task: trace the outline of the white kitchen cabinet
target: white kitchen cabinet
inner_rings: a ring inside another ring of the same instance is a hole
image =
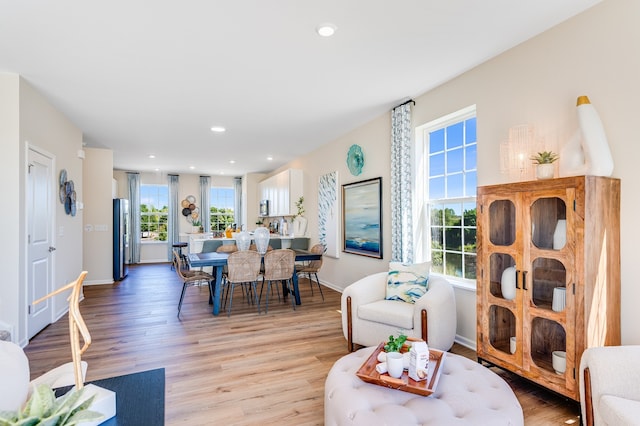
[[[296,203],[303,194],[303,171],[296,169],[289,169],[263,180],[259,185],[262,200],[269,200],[269,216],[294,216],[297,212]]]

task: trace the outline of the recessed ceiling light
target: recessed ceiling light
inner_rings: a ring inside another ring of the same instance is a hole
[[[323,23],[316,28],[316,32],[321,36],[324,37],[328,37],[333,36],[337,29],[337,26],[331,23]]]
[[[153,169],[157,172],[161,170],[158,168]]]
[[[211,131],[217,133],[222,133],[226,131],[226,128],[221,126],[213,126],[212,128],[211,126]]]
[[[189,166],[189,169],[194,170],[195,168],[195,166]]]
[[[148,156],[148,158],[153,159],[155,158],[155,155],[151,154]]]
[[[273,157],[272,156],[268,156],[267,159],[268,161],[272,161],[273,159]]]
[[[235,164],[236,161],[234,160],[230,160],[229,163],[231,164]]]

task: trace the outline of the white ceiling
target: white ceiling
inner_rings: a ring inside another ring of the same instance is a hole
[[[20,74],[83,131],[86,146],[113,149],[115,169],[233,175],[270,171],[358,127],[404,101],[426,91],[590,7],[601,0],[215,0],[123,0],[101,1],[71,0],[0,0],[0,70]],[[339,28],[332,38],[322,38],[315,33],[316,26],[329,21]],[[228,132],[216,135],[209,130],[212,125],[224,125]]]

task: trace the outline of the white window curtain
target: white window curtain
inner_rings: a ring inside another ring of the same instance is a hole
[[[130,263],[135,264],[140,263],[141,230],[140,217],[140,175],[137,173],[127,173],[129,193],[130,237],[129,251]]]
[[[167,258],[170,262],[173,257],[173,244],[180,241],[179,240],[179,175],[168,175],[168,193],[169,197],[168,214],[167,251]]]
[[[211,189],[210,176],[200,176],[200,197],[201,203],[199,220],[200,218],[201,225],[205,232],[211,232],[210,217],[210,197]]]
[[[243,224],[247,229],[247,225],[248,224],[244,223],[244,219],[242,216],[242,177],[235,177],[234,180],[234,215],[235,221],[238,227],[242,230]]]
[[[407,263],[413,262],[413,236],[412,199],[412,138],[411,105],[415,102],[409,101],[392,109],[391,162],[391,216],[392,260]]]

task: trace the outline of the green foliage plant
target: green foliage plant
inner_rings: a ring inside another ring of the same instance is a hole
[[[297,210],[297,214],[293,216],[293,220],[294,219],[299,216],[303,216],[305,212],[305,209],[303,204],[304,202],[304,198],[302,195],[295,204],[296,204]]]
[[[558,154],[555,153],[551,151],[542,151],[544,152],[539,152],[535,155],[534,155],[529,158],[536,164],[550,164],[558,160],[559,158]]]
[[[401,334],[397,337],[392,336],[394,335],[390,335],[388,341],[384,347],[385,352],[399,352],[406,341],[408,336]]]
[[[45,384],[41,384],[35,390],[21,411],[11,412],[4,411],[0,413],[0,426],[72,426],[85,422],[89,422],[101,419],[104,416],[100,413],[88,410],[93,401],[94,395],[78,405],[84,389],[78,390],[73,389],[63,396],[56,398],[54,393],[50,387]]]

